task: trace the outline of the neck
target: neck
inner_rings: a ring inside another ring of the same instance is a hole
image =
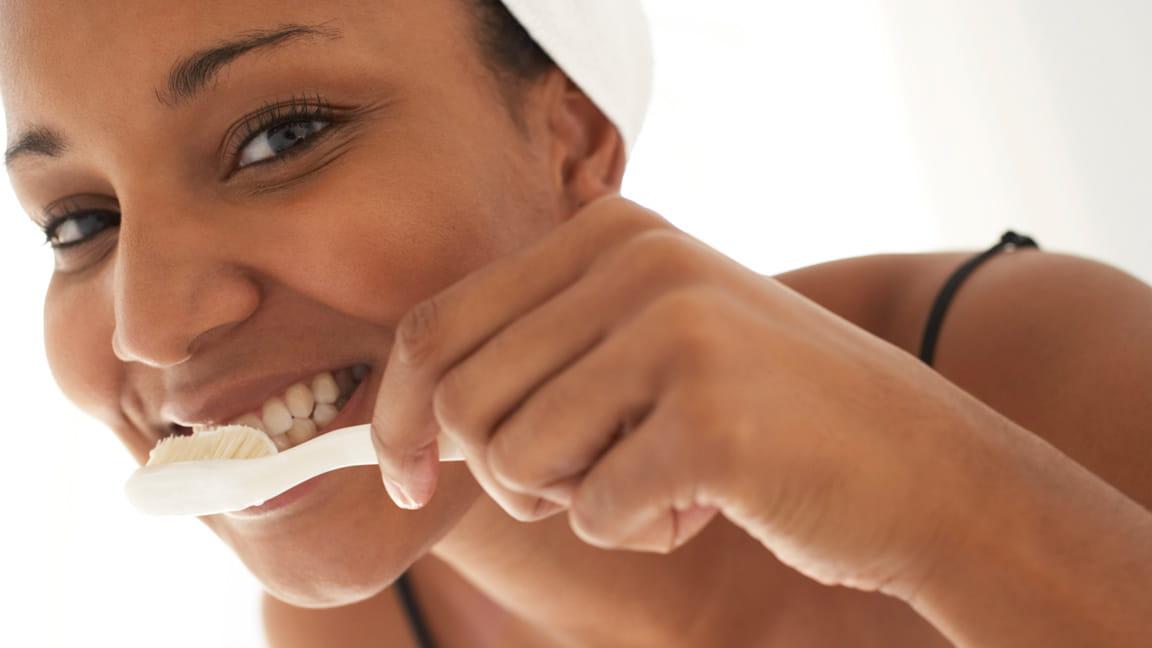
[[[719,517],[697,537],[673,553],[666,555],[621,551],[605,551],[583,543],[573,534],[563,513],[530,525],[513,520],[487,496],[481,496],[466,516],[431,551],[490,599],[531,625],[578,645],[682,645],[688,637],[720,627],[719,615],[731,611],[731,598],[741,574],[747,574],[746,558],[761,564],[768,554],[748,536]]]

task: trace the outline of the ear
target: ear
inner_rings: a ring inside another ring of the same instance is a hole
[[[553,70],[554,77],[547,80],[548,122],[551,146],[549,153],[550,174],[559,194],[563,196],[572,213],[601,196],[618,193],[621,185],[626,159],[626,150],[623,140],[613,124],[588,97],[562,72]]]

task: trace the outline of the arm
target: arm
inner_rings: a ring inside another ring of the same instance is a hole
[[[919,590],[901,596],[932,624],[959,646],[1148,646],[1152,638],[1152,515],[1112,486],[1024,430],[989,430],[1004,437],[987,444],[996,450],[996,468],[987,468],[991,483],[980,491],[980,501],[973,501],[962,550],[952,554],[933,571]]]
[[[925,617],[959,645],[984,646],[1149,645],[1152,641],[1152,518],[1146,507],[1152,497],[1152,288],[1108,266],[1069,256],[1028,253],[1002,259],[982,270],[959,296],[942,335],[941,372],[1010,419],[1001,428],[976,431],[986,465],[980,474],[986,479],[971,503],[963,550],[952,553],[916,591],[900,593]]]

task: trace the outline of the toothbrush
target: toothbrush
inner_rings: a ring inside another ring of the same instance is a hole
[[[208,515],[238,510],[263,503],[290,488],[320,474],[345,467],[378,464],[368,423],[330,431],[299,445],[280,452],[268,437],[258,429],[242,425],[197,428],[192,435],[167,437],[151,451],[147,464],[136,471],[125,484],[125,492],[131,503],[143,513],[151,515]],[[442,436],[438,440],[441,461],[458,461],[464,459],[453,445]]]

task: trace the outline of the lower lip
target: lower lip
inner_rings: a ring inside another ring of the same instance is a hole
[[[291,505],[301,501],[307,496],[317,491],[318,488],[329,482],[338,471],[332,471],[311,478],[270,499],[263,503],[240,510],[224,513],[230,517],[240,517],[245,518],[262,516],[275,512],[283,512]],[[368,391],[368,386],[374,373],[370,369],[353,392],[345,405],[334,419],[320,431],[319,436],[333,430],[357,424],[356,419],[361,418],[358,411],[362,403],[366,398],[363,394]]]

